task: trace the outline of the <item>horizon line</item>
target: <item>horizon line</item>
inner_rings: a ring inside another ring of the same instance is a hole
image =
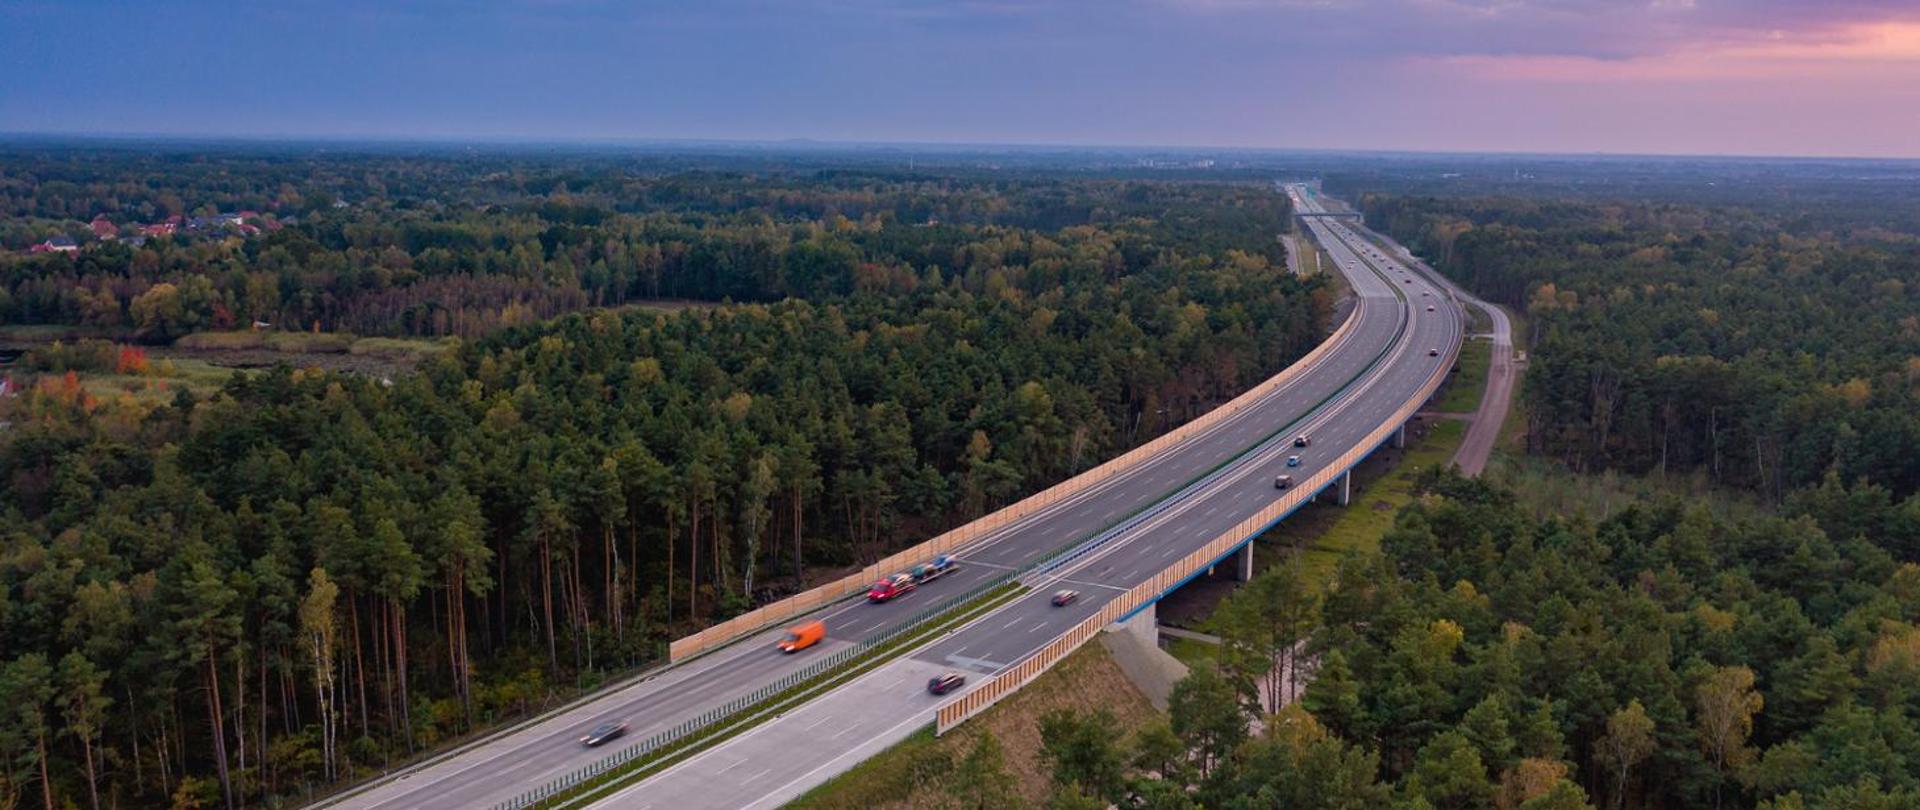
[[[324,144],[359,145],[570,147],[624,147],[693,146],[747,148],[781,147],[823,149],[915,148],[950,153],[993,150],[1046,151],[1174,152],[1185,154],[1300,154],[1453,157],[1652,159],[1879,162],[1920,163],[1920,155],[1875,155],[1618,151],[1438,150],[1291,146],[1226,146],[1104,143],[874,140],[845,140],[804,137],[750,139],[735,138],[667,137],[337,134],[187,133],[112,131],[0,131],[0,145],[39,140],[144,141],[181,144],[238,143],[254,145],[291,145]]]

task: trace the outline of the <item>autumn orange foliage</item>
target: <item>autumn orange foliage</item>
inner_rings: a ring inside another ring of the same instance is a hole
[[[150,365],[147,354],[143,348],[134,346],[122,345],[118,353],[114,372],[121,374],[146,375],[150,373]]]

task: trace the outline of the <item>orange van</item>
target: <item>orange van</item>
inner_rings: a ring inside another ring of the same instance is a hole
[[[792,653],[814,645],[825,637],[826,629],[824,621],[816,620],[789,629],[777,646],[784,652]]]

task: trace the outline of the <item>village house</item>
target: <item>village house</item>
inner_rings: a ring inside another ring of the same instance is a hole
[[[31,246],[28,252],[35,253],[58,252],[73,252],[79,249],[78,244],[71,238],[65,235],[56,235],[38,244]]]

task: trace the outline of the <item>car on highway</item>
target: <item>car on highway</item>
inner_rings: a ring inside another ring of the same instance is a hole
[[[1440,354],[1437,348],[1435,349],[1430,349],[1428,355],[1431,357],[1436,357]]]
[[[1413,283],[1411,278],[1403,278],[1403,283],[1409,284]]]
[[[1430,304],[1426,306],[1426,311],[1431,312],[1435,311],[1435,306]]]
[[[908,572],[917,583],[923,583],[937,578],[951,572],[957,568],[954,558],[950,555],[943,554],[936,557],[928,563],[915,566]]]
[[[966,678],[958,673],[948,672],[930,679],[927,685],[928,692],[935,695],[945,695],[965,684]]]
[[[1286,460],[1286,467],[1298,467],[1301,463],[1301,458],[1297,455],[1289,455]]]
[[[890,576],[877,581],[870,587],[868,594],[869,602],[886,602],[910,592],[916,589],[917,583],[913,576],[905,573]]]
[[[1275,482],[1275,488],[1281,490],[1290,489],[1294,482],[1293,476],[1288,474],[1281,474],[1276,477]]]
[[[589,747],[595,747],[624,735],[628,728],[626,722],[605,722],[595,726],[579,739],[582,744]]]
[[[1310,446],[1311,441],[1311,437],[1306,434],[1300,434],[1295,437],[1293,441],[1293,446],[1302,448]]]
[[[1064,607],[1076,601],[1081,594],[1077,591],[1068,589],[1063,589],[1055,592],[1051,598],[1051,604],[1056,607]]]

